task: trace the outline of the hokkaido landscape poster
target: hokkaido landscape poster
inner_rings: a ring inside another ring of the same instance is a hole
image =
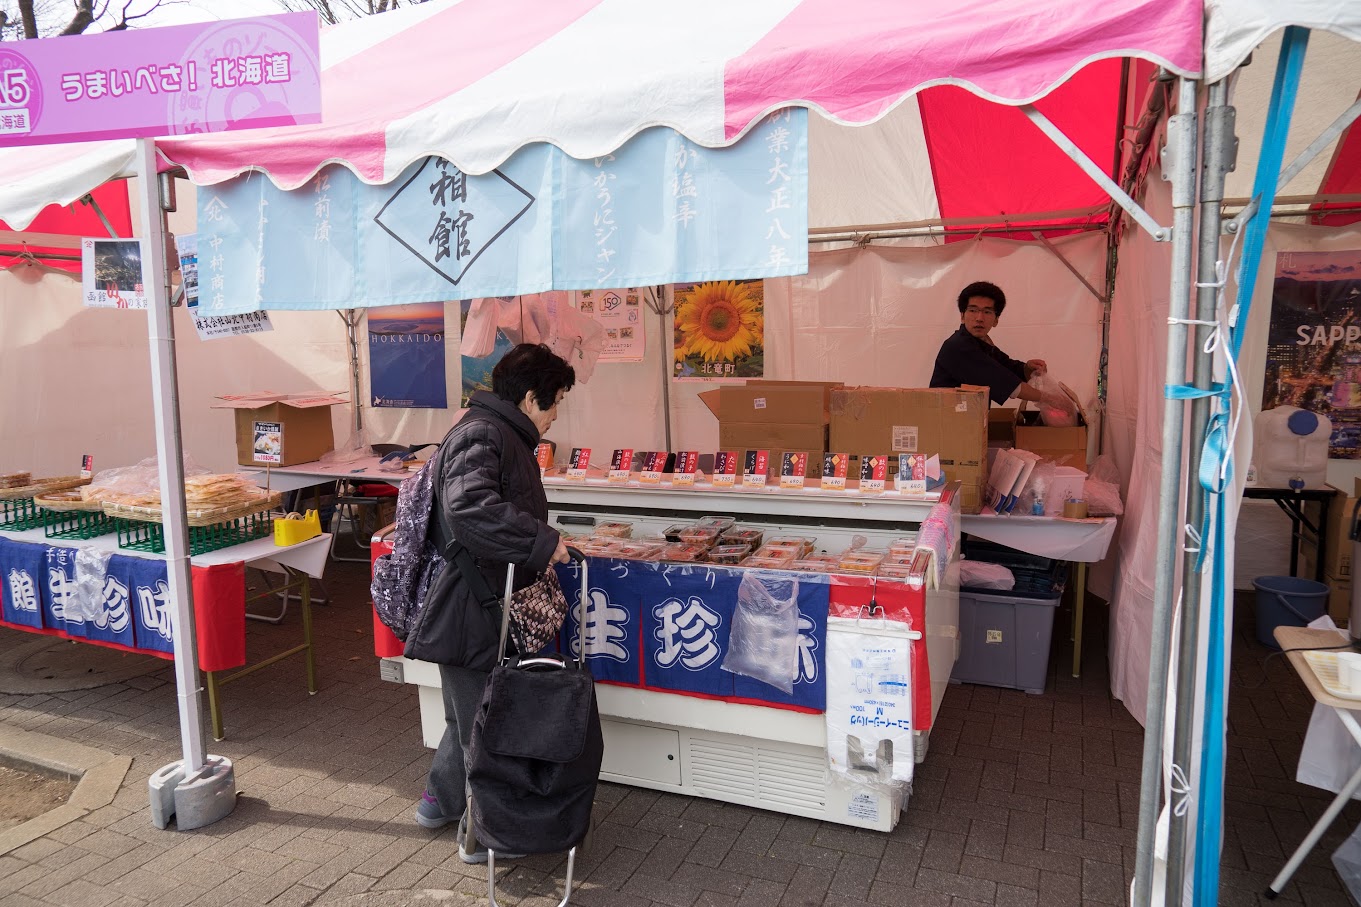
[[[444,302],[434,302],[373,308],[368,311],[368,326],[371,404],[375,407],[418,408],[445,408],[447,404],[445,354]]]

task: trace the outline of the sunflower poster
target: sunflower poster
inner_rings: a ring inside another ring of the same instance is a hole
[[[707,380],[729,378],[764,378],[764,312],[763,280],[737,280],[674,285],[672,289],[674,304],[674,380]]]

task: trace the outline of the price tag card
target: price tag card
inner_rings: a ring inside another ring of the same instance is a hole
[[[253,459],[255,463],[281,464],[283,447],[282,434],[282,424],[277,422],[267,422],[255,421],[253,425]]]
[[[553,466],[553,450],[552,445],[548,442],[542,442],[536,447],[535,457],[541,471],[541,475]]]
[[[634,451],[630,449],[615,449],[612,454],[611,465],[607,478],[610,483],[627,483],[631,476],[631,468]]]
[[[737,465],[737,453],[730,451],[719,451],[715,456],[713,483],[714,487],[734,487],[736,483]]]
[[[672,486],[693,486],[695,482],[695,476],[698,466],[698,451],[680,451],[676,453],[675,470],[672,477]]]
[[[749,450],[745,452],[744,459],[743,485],[747,487],[764,487],[767,483],[767,473],[769,465],[769,450]]]
[[[860,458],[861,463],[859,489],[863,493],[879,493],[885,489],[888,457],[884,455],[872,455],[862,454]]]
[[[585,479],[590,462],[591,454],[591,448],[572,448],[567,476],[573,479]]]
[[[92,478],[93,474],[93,456],[89,454],[85,454],[82,458],[80,473],[81,478]]]
[[[926,495],[926,464],[927,458],[925,454],[913,454],[903,453],[898,455],[898,469],[895,486],[897,491],[904,494],[919,495]]]
[[[848,455],[840,452],[824,453],[821,485],[822,489],[844,490],[846,486],[848,463]]]
[[[786,452],[782,453],[780,488],[803,488],[805,484],[808,456],[807,452]]]
[[[664,451],[654,451],[643,454],[642,469],[640,476],[640,482],[644,484],[660,484],[668,453]]]

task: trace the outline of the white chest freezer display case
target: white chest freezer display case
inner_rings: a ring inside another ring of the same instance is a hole
[[[910,786],[912,765],[926,756],[932,721],[939,710],[958,651],[958,498],[950,489],[931,499],[793,490],[642,487],[547,478],[551,522],[590,555],[587,600],[583,609],[575,567],[558,568],[572,608],[564,638],[575,639],[577,620],[584,620],[588,663],[595,677],[606,746],[602,776],[606,780],[886,831],[893,828]],[[817,557],[849,550],[882,551],[914,539],[923,522],[935,530],[892,576],[800,571],[709,563],[635,559],[624,554],[657,558],[656,544],[705,518],[726,516],[766,540],[810,539]],[[750,612],[738,604],[744,579],[797,599],[797,634],[792,682],[772,686],[761,664],[744,663],[732,649]],[[418,686],[425,745],[435,747],[444,730],[438,667],[400,657],[401,645],[375,620],[376,649],[384,678]],[[388,549],[382,533],[375,540],[375,557]]]

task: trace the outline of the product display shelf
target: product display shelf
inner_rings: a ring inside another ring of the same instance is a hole
[[[604,683],[596,686],[606,746],[602,778],[624,784],[754,806],[775,811],[883,831],[894,828],[904,801],[888,792],[836,782],[828,770],[825,715]],[[858,543],[871,548],[885,548],[893,541],[913,534],[938,501],[777,489],[755,490],[614,485],[546,478],[551,524],[566,533],[585,534],[597,521],[632,521],[634,537],[656,534],[669,525],[709,515],[726,515],[771,535],[813,536],[822,550],[839,551]],[[930,558],[919,551],[916,579],[906,581],[924,617],[932,719],[939,709],[958,653],[958,539],[956,535],[942,583],[927,582]],[[382,677],[418,687],[424,742],[433,748],[444,731],[444,720],[438,666],[396,657],[382,659]],[[919,763],[927,753],[929,730],[914,731],[914,758]],[[953,508],[958,526],[958,488],[954,485],[935,497]]]
[[[196,556],[273,535],[273,517],[267,512],[260,511],[209,525],[188,527],[190,556]],[[158,554],[165,553],[164,529],[161,523],[114,517],[114,522],[120,548]]]
[[[41,515],[41,524],[47,538],[66,540],[87,540],[111,533],[116,531],[115,521],[100,509],[57,510],[44,507],[40,500],[38,504]]]

